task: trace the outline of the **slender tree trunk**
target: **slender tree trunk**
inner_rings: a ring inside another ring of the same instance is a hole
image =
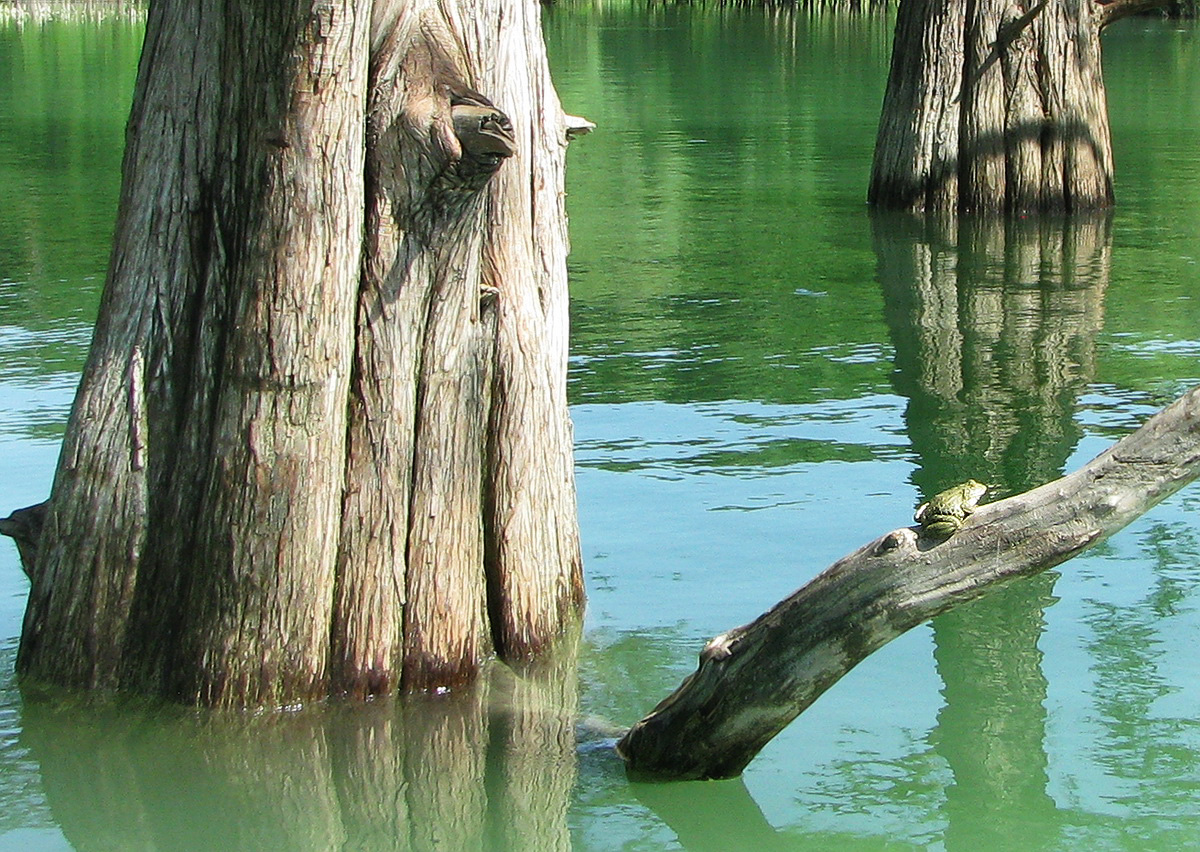
[[[151,7],[128,142],[113,258],[91,354],[75,405],[40,540],[18,667],[27,676],[73,686],[138,689],[196,703],[275,705],[341,691],[357,695],[447,687],[473,678],[492,648],[519,657],[550,644],[576,616],[583,599],[565,393],[565,228],[561,184],[567,125],[548,78],[536,5],[522,0],[374,0],[292,0],[286,3],[158,0]]]
[[[868,201],[882,207],[920,211],[1067,211],[1104,208],[1112,205],[1112,153],[1101,64],[1100,31],[1110,21],[1155,4],[1155,0],[1117,0],[1108,4],[1084,0],[903,0],[898,13],[891,68],[881,116]]]

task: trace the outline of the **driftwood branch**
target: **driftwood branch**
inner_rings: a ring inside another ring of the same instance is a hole
[[[1169,0],[1096,0],[1096,4],[1099,8],[1099,18],[1101,28],[1106,27],[1116,21],[1129,16],[1142,13],[1155,8],[1165,7]]]
[[[1031,576],[1069,559],[1120,529],[1200,474],[1200,387],[1196,387],[1079,470],[1034,490],[979,507],[954,536],[938,544],[908,528],[895,530],[849,554],[752,623],[713,638],[702,651],[698,670],[618,741],[617,750],[632,772],[673,779],[725,778],[738,775],[764,745],[861,660],[910,628],[1017,578]]]

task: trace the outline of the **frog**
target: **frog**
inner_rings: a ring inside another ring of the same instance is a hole
[[[988,486],[974,479],[969,480],[938,493],[917,508],[914,518],[920,525],[922,533],[933,538],[946,539],[956,533],[967,517],[974,511],[983,495],[988,491]]]

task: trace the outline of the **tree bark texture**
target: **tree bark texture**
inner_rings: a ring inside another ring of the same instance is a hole
[[[1113,204],[1111,143],[1102,75],[1100,33],[1103,26],[1130,11],[1130,2],[1103,4],[1090,0],[903,0],[898,13],[891,68],[880,121],[869,194],[871,204],[902,210],[1015,212],[1066,211],[1106,208]]]
[[[701,653],[698,670],[619,740],[617,750],[631,770],[677,779],[730,777],[739,774],[765,744],[862,659],[912,627],[1017,578],[1030,576],[1066,561],[1116,531],[1200,474],[1200,387],[1196,387],[1078,471],[1027,492],[979,507],[959,532],[943,543],[933,543],[910,528],[893,531],[849,554],[757,620],[711,639]]]
[[[565,219],[562,200],[566,123],[548,77],[536,4],[521,1],[294,0],[284,3],[152,1],[131,119],[114,251],[93,344],[70,421],[41,537],[18,665],[25,676],[76,687],[127,688],[203,704],[278,705],[339,691],[356,695],[450,687],[472,678],[491,650],[519,658],[550,644],[577,614],[583,598],[566,402]]]

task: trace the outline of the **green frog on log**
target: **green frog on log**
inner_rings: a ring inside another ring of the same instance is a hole
[[[946,539],[957,532],[967,517],[974,511],[980,500],[988,490],[988,486],[972,479],[938,493],[917,508],[914,518],[920,525],[923,534],[933,538]]]

